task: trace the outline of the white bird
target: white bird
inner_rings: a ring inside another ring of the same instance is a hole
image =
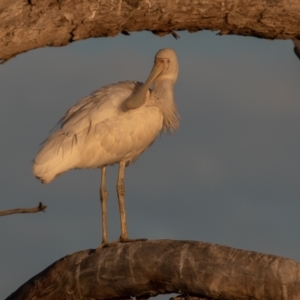
[[[119,204],[121,227],[121,235],[117,242],[125,242],[132,241],[128,237],[124,199],[124,177],[125,167],[135,161],[141,153],[145,151],[162,131],[172,132],[179,127],[179,118],[173,95],[173,88],[177,78],[179,69],[176,53],[171,49],[161,49],[156,54],[153,68],[145,83],[130,81],[121,82],[103,87],[81,100],[67,111],[62,119],[60,128],[49,136],[34,159],[33,170],[34,175],[44,183],[49,183],[59,175],[72,169],[85,168],[101,168],[101,174],[100,197],[102,213],[102,246],[108,245],[106,205],[107,201],[106,180],[106,166],[119,162],[117,190]]]

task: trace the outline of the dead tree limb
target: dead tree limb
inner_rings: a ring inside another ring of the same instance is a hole
[[[270,39],[291,39],[300,38],[300,6],[298,0],[216,0],[212,1],[194,0],[169,1],[163,0],[80,0],[0,0],[0,60],[5,61],[23,52],[45,46],[63,46],[75,41],[95,37],[115,36],[121,33],[128,35],[130,32],[148,30],[160,36],[180,30],[186,30],[193,32],[206,29],[216,31],[220,34],[231,34],[260,37]]]
[[[97,252],[90,250],[81,251],[67,256],[59,260],[21,286],[16,292],[9,296],[6,300],[23,300],[36,299],[50,300],[76,299],[80,300],[128,298],[134,296],[140,299],[161,294],[174,293],[214,299],[239,300],[300,300],[300,264],[293,260],[255,252],[240,250],[223,246],[201,242],[189,241],[155,240],[151,241],[112,245]]]
[[[40,202],[38,206],[33,208],[22,208],[7,210],[0,211],[0,216],[11,215],[11,214],[24,213],[29,213],[44,212],[47,207]]]

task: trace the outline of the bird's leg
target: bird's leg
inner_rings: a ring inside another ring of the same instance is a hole
[[[125,191],[124,182],[125,166],[126,162],[122,160],[119,164],[119,168],[117,186],[117,190],[119,206],[120,216],[121,229],[121,233],[120,242],[124,242],[128,240],[128,233],[126,221],[125,201],[124,199]]]
[[[102,215],[102,242],[101,247],[108,245],[107,223],[107,202],[108,194],[106,188],[106,166],[103,166],[101,169],[101,177],[100,192],[100,196]]]
[[[119,205],[120,214],[121,230],[121,234],[120,238],[110,244],[114,244],[119,242],[123,243],[130,242],[145,241],[148,239],[129,239],[128,237],[128,233],[126,221],[125,201],[124,198],[125,192],[124,181],[125,167],[126,163],[125,161],[121,161],[119,165],[118,179],[117,186],[117,190]]]

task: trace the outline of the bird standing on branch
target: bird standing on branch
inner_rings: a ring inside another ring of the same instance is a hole
[[[179,118],[174,100],[173,89],[179,71],[176,53],[171,49],[162,49],[156,53],[153,69],[145,83],[130,81],[121,82],[103,87],[81,100],[67,111],[62,119],[60,128],[49,136],[34,159],[33,170],[34,175],[43,183],[49,183],[61,174],[71,169],[86,168],[101,168],[100,198],[102,211],[102,247],[108,244],[106,205],[107,201],[106,180],[106,169],[108,165],[119,163],[117,190],[119,204],[121,227],[121,235],[117,242],[126,242],[133,241],[128,238],[124,198],[125,191],[124,186],[124,177],[125,167],[133,162],[151,145],[162,130],[172,132],[179,127]]]

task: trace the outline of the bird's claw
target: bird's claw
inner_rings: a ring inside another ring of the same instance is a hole
[[[119,243],[125,243],[138,242],[145,241],[149,240],[145,238],[136,239],[132,239],[119,237],[118,239],[110,243],[106,242],[104,243],[103,241],[102,243],[96,250],[95,252],[98,252],[104,248],[109,247],[115,245]]]
[[[97,246],[96,252],[98,252],[104,248],[108,247],[110,244],[107,242],[102,242],[100,246],[98,248]]]

